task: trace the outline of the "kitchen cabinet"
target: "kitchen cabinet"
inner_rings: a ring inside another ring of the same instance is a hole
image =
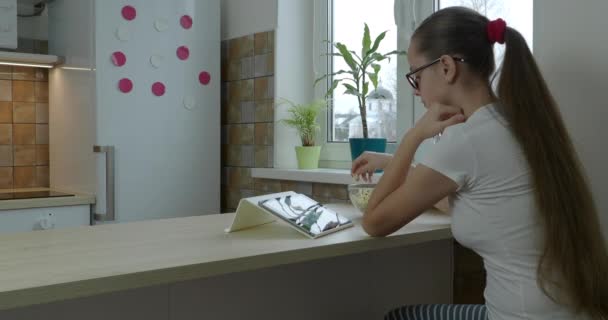
[[[33,208],[10,209],[8,210],[0,210],[0,234],[38,230],[56,229],[90,224],[90,204],[82,204],[80,205]]]

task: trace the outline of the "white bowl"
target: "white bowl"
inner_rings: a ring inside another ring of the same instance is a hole
[[[348,186],[348,195],[351,202],[361,213],[365,212],[369,199],[376,185],[377,184],[352,184]]]

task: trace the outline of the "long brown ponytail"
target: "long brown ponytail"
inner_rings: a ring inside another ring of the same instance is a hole
[[[608,319],[608,257],[606,251],[605,241],[602,236],[597,211],[580,163],[557,106],[522,35],[514,29],[508,27],[505,33],[506,50],[497,89],[498,97],[503,105],[505,114],[511,125],[513,131],[524,151],[532,173],[537,207],[545,230],[545,248],[538,267],[539,280],[542,288],[548,294],[547,286],[561,288],[566,295],[566,299],[577,309],[585,311],[596,319]],[[557,297],[549,295],[556,300],[561,300]]]
[[[497,95],[505,117],[509,122],[513,133],[524,151],[530,168],[538,214],[544,229],[544,249],[537,268],[539,285],[549,297],[595,319],[608,319],[608,257],[605,240],[602,236],[597,211],[580,163],[557,106],[522,35],[515,29],[507,28],[505,32],[506,49],[497,87]],[[464,56],[472,70],[488,81],[494,71],[494,57],[491,44],[487,39],[486,30],[488,19],[472,10],[460,7],[450,7],[436,12],[424,21],[414,34],[418,50],[432,59],[445,54],[460,54]]]

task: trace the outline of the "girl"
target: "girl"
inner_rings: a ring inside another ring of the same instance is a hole
[[[352,173],[367,180],[377,168],[385,171],[370,199],[363,220],[363,229],[372,236],[385,236],[399,229],[446,196],[450,196],[452,208],[452,232],[457,241],[475,251],[483,258],[486,271],[485,305],[476,306],[422,305],[401,307],[388,313],[386,319],[488,319],[495,320],[518,319],[608,319],[608,257],[595,206],[573,146],[554,100],[523,37],[500,19],[492,21],[474,11],[459,7],[451,7],[436,12],[424,21],[413,34],[408,52],[411,71],[406,76],[428,111],[403,138],[394,156],[367,152],[353,162]],[[496,94],[492,92],[491,81],[495,66],[492,45],[497,42],[506,46]],[[414,154],[423,140],[438,136],[415,168],[410,169]]]

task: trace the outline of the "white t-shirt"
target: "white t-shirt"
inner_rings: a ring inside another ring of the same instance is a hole
[[[498,112],[495,105],[487,105],[477,110],[463,123],[446,128],[438,142],[429,146],[419,163],[439,172],[457,183],[459,190],[449,199],[452,206],[452,233],[458,242],[478,253],[483,259],[487,275],[484,295],[490,320],[541,319],[577,319],[566,307],[556,304],[546,296],[537,284],[537,266],[543,247],[543,232],[536,209],[529,168],[522,149],[510,131],[506,120]]]

